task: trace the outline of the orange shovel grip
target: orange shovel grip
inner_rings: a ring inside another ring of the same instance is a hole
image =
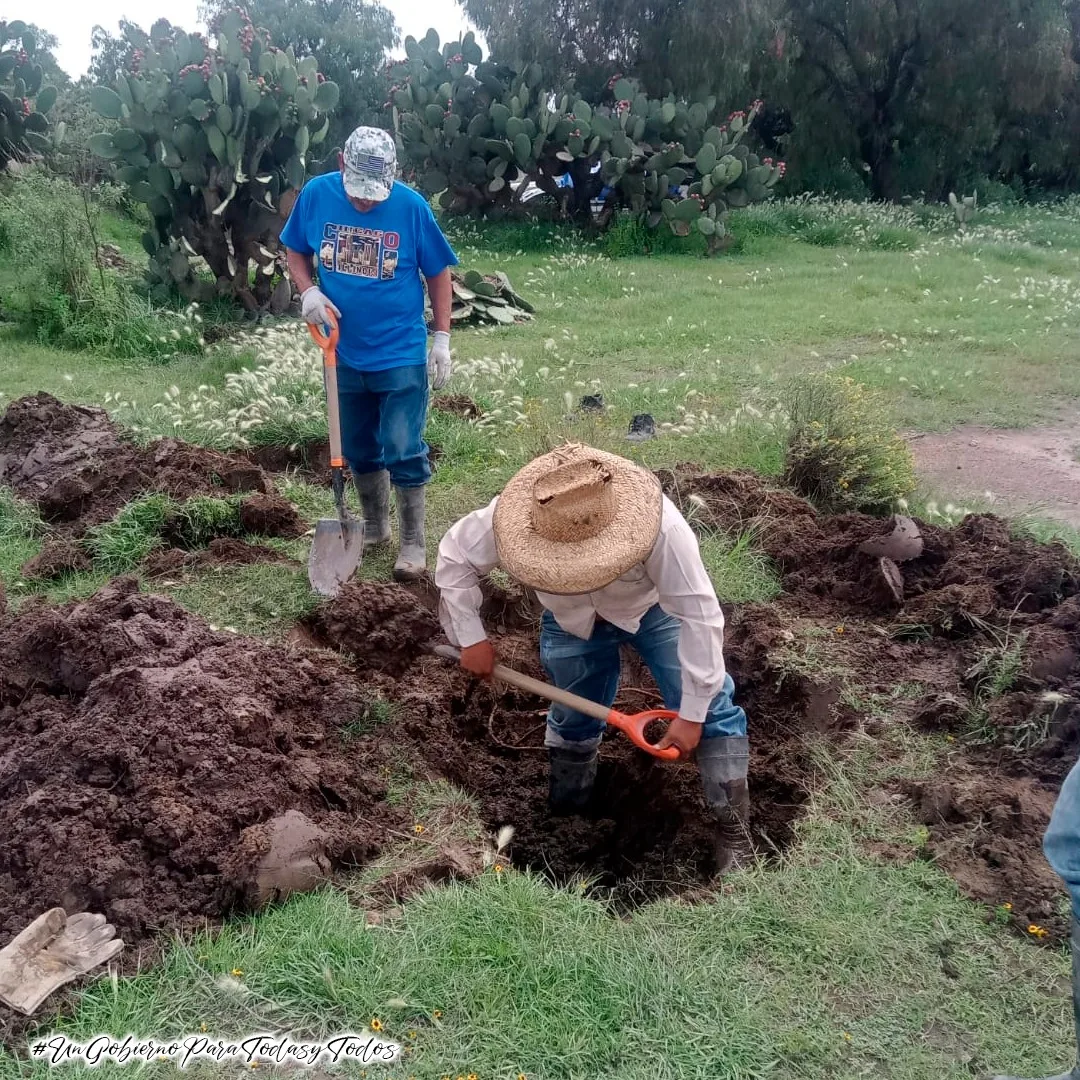
[[[645,737],[645,728],[654,721],[670,721],[678,718],[678,713],[670,710],[653,710],[631,715],[612,709],[607,716],[607,723],[623,732],[634,745],[653,756],[663,760],[675,760],[679,758],[680,752],[677,747],[659,749]]]
[[[314,341],[324,353],[324,363],[328,366],[336,366],[336,348],[340,337],[339,325],[336,317],[332,311],[327,311],[329,330],[328,334],[320,325],[308,323],[309,331]]]

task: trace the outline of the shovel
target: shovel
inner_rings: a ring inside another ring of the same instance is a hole
[[[653,721],[669,721],[677,718],[679,713],[669,710],[654,710],[633,714],[623,713],[526,675],[500,664],[495,664],[492,677],[502,682],[555,703],[561,704],[606,723],[624,733],[634,745],[652,756],[668,761],[677,760],[680,751],[674,747],[659,749],[645,738],[645,729]],[[433,649],[434,654],[449,660],[460,661],[460,650],[448,645],[436,645]]]
[[[344,463],[342,453],[337,377],[336,345],[339,339],[339,326],[333,314],[329,313],[329,334],[320,326],[309,324],[310,333],[323,354],[324,385],[327,399],[331,478],[337,518],[321,518],[317,523],[308,561],[309,580],[313,590],[323,596],[333,597],[359,566],[363,552],[365,524],[350,514],[345,503],[344,486]]]

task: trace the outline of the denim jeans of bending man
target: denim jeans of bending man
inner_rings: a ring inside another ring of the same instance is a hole
[[[621,667],[620,647],[627,644],[638,653],[653,675],[667,709],[678,710],[682,694],[682,673],[678,655],[678,642],[681,629],[681,622],[655,605],[645,614],[636,633],[630,633],[598,618],[591,639],[585,640],[563,631],[549,611],[543,614],[540,642],[541,662],[551,681],[557,686],[609,707],[617,695]],[[605,726],[602,722],[561,705],[553,704],[548,711],[546,746],[553,747],[599,742]],[[743,709],[733,704],[734,684],[729,674],[721,690],[711,702],[701,737],[746,736],[746,717]]]

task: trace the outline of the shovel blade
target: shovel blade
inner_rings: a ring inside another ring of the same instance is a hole
[[[313,590],[322,596],[331,597],[336,595],[344,583],[350,579],[361,562],[364,544],[365,522],[350,517],[343,520],[336,518],[326,518],[318,520],[310,551],[308,566],[310,584]]]

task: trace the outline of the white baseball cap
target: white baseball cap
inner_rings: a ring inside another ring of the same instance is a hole
[[[373,201],[382,201],[388,198],[394,183],[397,167],[395,142],[388,132],[379,128],[363,126],[354,130],[347,140],[343,153],[344,170],[343,175],[345,191],[350,197]]]

